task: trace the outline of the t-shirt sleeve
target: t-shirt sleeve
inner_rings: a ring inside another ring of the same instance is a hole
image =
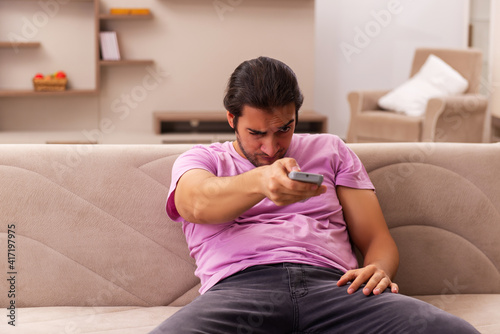
[[[363,164],[356,154],[344,143],[341,140],[338,144],[339,162],[338,160],[335,184],[352,188],[365,189],[370,189],[375,190],[375,189]]]
[[[177,184],[182,175],[188,171],[194,169],[204,169],[216,175],[216,161],[213,155],[203,146],[196,146],[179,156],[174,163],[172,169],[172,177],[166,203],[166,212],[171,219],[178,222],[182,222],[183,220],[179,214],[175,206],[174,196]]]

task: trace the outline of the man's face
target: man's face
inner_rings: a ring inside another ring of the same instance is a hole
[[[246,158],[255,166],[269,165],[279,159],[283,158],[289,147],[295,127],[295,106],[293,102],[283,107],[276,108],[271,112],[247,106],[243,107],[242,114],[237,121],[236,140],[233,144],[236,150],[241,156]],[[230,125],[234,128],[234,116],[228,112],[228,120]]]

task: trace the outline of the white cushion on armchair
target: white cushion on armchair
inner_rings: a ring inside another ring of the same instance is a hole
[[[403,113],[409,116],[422,116],[425,112],[427,103],[429,99],[434,97],[454,95],[464,93],[468,87],[468,82],[463,76],[441,59],[431,53],[419,71],[414,76],[404,83],[379,99],[378,104],[381,108],[388,110],[392,110]]]

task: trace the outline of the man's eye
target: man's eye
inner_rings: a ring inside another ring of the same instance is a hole
[[[285,133],[290,132],[288,131],[292,128],[289,126],[282,128],[280,130],[281,133]]]

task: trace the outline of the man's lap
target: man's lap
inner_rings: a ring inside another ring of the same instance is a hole
[[[419,300],[387,291],[380,295],[365,296],[360,290],[350,296],[347,292],[347,286],[337,287],[336,282],[343,274],[340,270],[305,265],[284,263],[286,264],[255,266],[224,279],[164,322],[153,333],[205,333],[216,334],[239,333],[258,334],[271,333],[275,334],[284,333],[420,333],[430,332],[451,333],[473,333],[472,327],[464,321]]]

